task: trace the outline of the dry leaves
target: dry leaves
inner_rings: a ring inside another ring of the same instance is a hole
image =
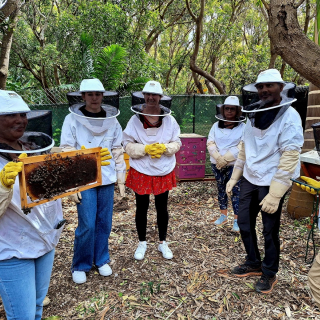
[[[152,200],[149,210],[147,235],[148,247],[144,261],[135,261],[133,257],[138,241],[134,222],[135,204],[133,195],[127,188],[128,200],[121,202],[116,193],[116,199],[119,204],[115,206],[112,232],[110,238],[110,254],[113,273],[110,277],[101,277],[94,266],[87,276],[87,283],[80,285],[73,284],[70,272],[74,234],[77,224],[76,206],[64,199],[64,215],[68,222],[57,247],[51,282],[48,295],[51,302],[44,310],[43,319],[56,316],[62,319],[92,319],[96,320],[113,319],[176,319],[180,320],[205,319],[320,319],[320,314],[313,304],[307,285],[307,273],[310,266],[305,264],[304,259],[307,231],[306,224],[293,220],[284,212],[282,216],[281,235],[281,253],[279,281],[270,295],[262,295],[255,292],[254,286],[258,278],[235,279],[228,270],[244,261],[245,254],[240,235],[232,232],[232,215],[228,214],[229,223],[219,229],[211,222],[220,216],[217,200],[215,182],[188,182],[179,184],[169,197],[169,215],[168,241],[174,255],[173,260],[164,260],[157,249],[158,239],[154,201]],[[258,232],[259,247],[263,249],[263,236]],[[4,312],[1,305],[0,318],[4,319]],[[261,222],[259,218],[257,227],[261,232]],[[316,243],[320,242],[316,232]]]

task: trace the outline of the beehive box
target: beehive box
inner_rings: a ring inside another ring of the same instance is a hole
[[[199,178],[200,179],[205,177],[205,165],[189,165],[191,164],[185,165],[181,164],[177,164],[175,168],[175,174],[178,180],[179,179],[195,179]]]
[[[63,197],[101,185],[102,180],[101,175],[101,166],[100,147],[81,150],[36,156],[28,157],[20,160],[24,163],[22,170],[19,174],[20,193],[21,203],[21,208],[25,211],[39,204],[54,200]]]
[[[206,146],[207,137],[192,133],[188,134],[182,134],[179,136],[181,140],[182,144],[181,148],[176,154],[176,163],[175,173],[178,180],[185,179],[201,179],[205,177]]]

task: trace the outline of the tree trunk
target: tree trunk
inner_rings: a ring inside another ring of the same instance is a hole
[[[313,132],[311,125],[315,123],[320,122],[320,107],[319,109],[320,101],[320,89],[315,86],[311,84],[309,87],[308,103],[306,121],[305,125],[304,138],[304,144],[302,148],[302,153],[309,151],[314,149],[315,145],[315,142]]]
[[[297,17],[297,9],[294,4],[294,0],[270,0],[270,4],[267,8],[269,19],[269,37],[274,47],[276,53],[282,57],[282,59],[305,78],[315,85],[320,87],[320,77],[319,73],[320,63],[320,47],[307,38],[300,26]]]
[[[20,11],[20,1],[8,1],[6,5],[5,5],[3,9],[7,7],[6,11],[1,10],[1,14],[5,15],[0,17],[3,18],[7,14],[9,14],[9,20],[7,26],[3,32],[3,36],[1,45],[0,62],[0,89],[6,89],[6,83],[8,75],[9,63],[13,36],[15,28],[17,24],[19,11]]]
[[[201,7],[200,12],[198,17],[195,17],[190,8],[188,0],[186,0],[187,7],[190,14],[196,24],[195,44],[193,53],[190,59],[190,68],[193,74],[194,79],[198,78],[194,76],[194,74],[198,74],[198,75],[202,76],[212,83],[218,90],[220,94],[225,94],[225,91],[221,83],[209,73],[204,70],[201,69],[196,63],[197,57],[199,52],[200,42],[204,12],[205,0],[201,0]],[[198,81],[199,82],[195,83],[201,94],[202,92],[203,94],[202,84]]]

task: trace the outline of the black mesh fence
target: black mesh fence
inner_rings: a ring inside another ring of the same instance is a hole
[[[223,103],[227,96],[228,95],[198,95],[172,95],[172,101],[171,108],[173,117],[174,116],[181,128],[181,133],[194,133],[205,136],[207,137],[212,126],[217,120],[215,117],[216,113],[216,105]],[[47,105],[29,105],[32,110],[52,110],[52,118],[53,138],[58,146],[60,142],[60,136],[61,130],[65,116],[69,113],[68,104],[51,105],[45,104]],[[117,118],[124,130],[127,123],[133,114],[134,113],[130,110],[131,104],[131,96],[124,97],[120,97],[120,114]],[[307,99],[308,87],[304,88],[303,93],[294,106],[300,114],[304,123],[305,120],[305,114],[307,106]],[[207,152],[206,170],[206,174],[210,174],[211,172],[209,157]],[[238,95],[241,105],[242,101],[242,96]],[[298,87],[299,93],[302,89]]]

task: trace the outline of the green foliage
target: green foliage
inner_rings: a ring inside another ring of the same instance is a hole
[[[53,140],[55,141],[55,145],[57,146],[61,145],[60,144],[61,129],[60,128],[56,128],[53,134]]]
[[[195,24],[187,10],[184,0],[178,0],[167,2],[149,1],[146,5],[145,1],[104,1],[100,0],[84,1],[71,1],[36,0],[25,2],[15,31],[10,60],[8,87],[22,90],[25,86],[35,88],[50,88],[66,84],[79,84],[83,78],[99,77],[108,89],[122,90],[124,95],[141,88],[146,81],[153,79],[160,81],[168,94],[181,93],[195,93],[195,87],[189,64],[191,55],[194,49]],[[254,81],[259,71],[268,68],[270,59],[270,45],[268,35],[268,26],[261,11],[264,7],[261,0],[250,0],[238,2],[236,12],[234,0],[206,0],[197,66],[211,74],[224,86],[227,93],[239,94],[242,86]],[[319,0],[311,0],[311,16],[317,11],[318,27],[320,19]],[[299,23],[303,26],[307,8],[303,3],[298,10]],[[295,71],[287,66],[285,70],[285,80],[292,80],[296,75]],[[200,1],[190,1],[191,11],[198,16]],[[312,38],[314,22],[311,21],[307,36]],[[277,58],[276,67],[281,68],[282,60]],[[204,81],[203,77],[198,76],[198,80]],[[213,86],[214,94],[219,93]]]
[[[114,89],[119,87],[122,78],[125,71],[126,65],[126,61],[125,59],[127,54],[125,49],[119,45],[114,44],[102,49],[98,54],[94,66],[94,71],[95,69],[94,75],[101,80],[104,85],[106,89]]]

